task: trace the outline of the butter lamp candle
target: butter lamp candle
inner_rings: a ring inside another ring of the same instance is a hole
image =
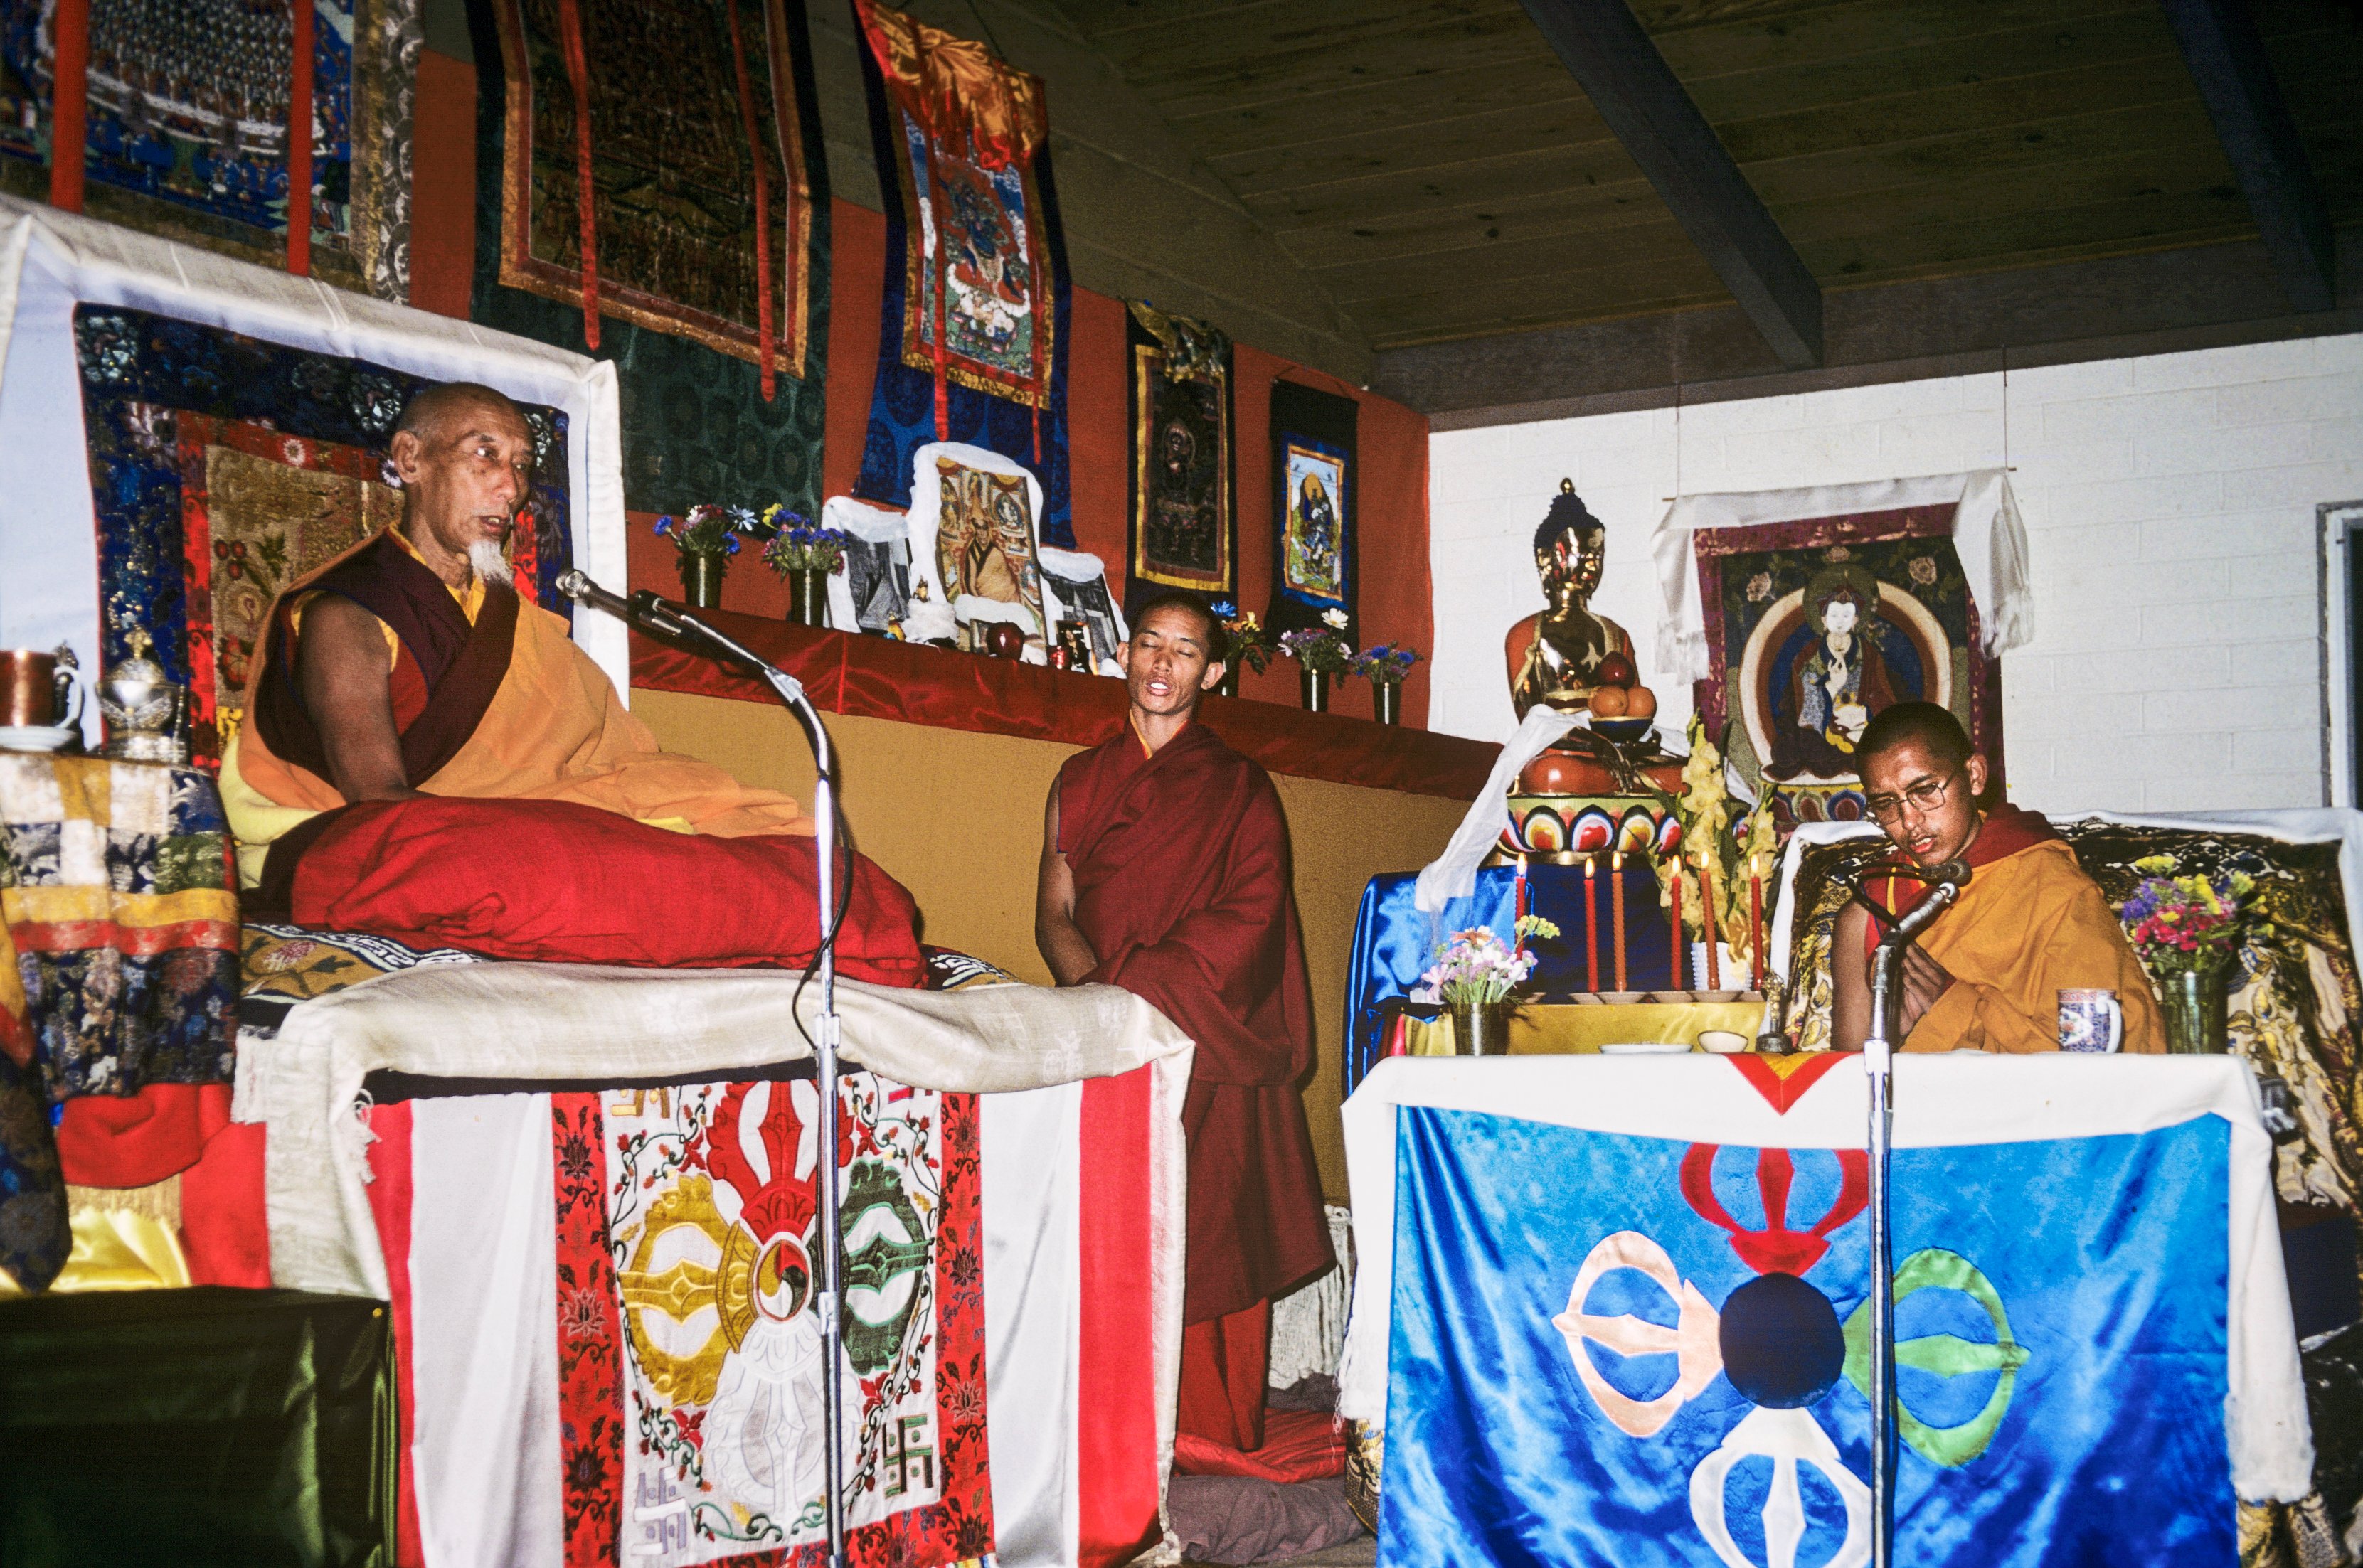
[[[1761,990],[1766,971],[1762,910],[1762,878],[1759,871],[1750,876],[1750,959],[1752,988]]]
[[[1711,845],[1702,855],[1701,861],[1703,935],[1705,946],[1705,988],[1711,991],[1721,988],[1717,953],[1718,942],[1714,889],[1712,878],[1713,849]]]
[[[1627,988],[1625,889],[1622,875],[1622,852],[1614,852],[1612,856],[1613,970],[1614,988],[1623,994]]]
[[[1595,856],[1586,858],[1584,867],[1585,931],[1587,990],[1595,993],[1599,992],[1599,954],[1596,877],[1597,862]]]
[[[1670,890],[1670,923],[1671,940],[1670,945],[1671,979],[1670,988],[1678,991],[1686,989],[1688,985],[1683,955],[1686,943],[1682,913],[1682,881],[1683,861],[1678,853],[1674,859],[1674,871]]]

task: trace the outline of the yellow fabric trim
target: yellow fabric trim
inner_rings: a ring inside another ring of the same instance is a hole
[[[188,1287],[192,1282],[177,1229],[150,1214],[119,1207],[75,1209],[70,1218],[72,1246],[66,1264],[50,1288],[52,1293]],[[4,1270],[0,1270],[0,1298],[24,1295],[22,1288]]]
[[[76,886],[17,888],[0,897],[9,923],[35,922],[54,923],[103,919],[138,929],[196,921],[238,922],[238,898],[224,889],[192,889],[163,895],[118,893],[108,888]]]

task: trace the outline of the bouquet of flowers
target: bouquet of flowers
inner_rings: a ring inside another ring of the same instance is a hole
[[[1354,656],[1350,672],[1367,677],[1375,686],[1400,685],[1406,677],[1410,668],[1422,657],[1414,650],[1390,643],[1376,646]]]
[[[1242,664],[1259,675],[1267,669],[1272,646],[1259,618],[1251,612],[1241,612],[1232,601],[1217,600],[1209,606],[1210,613],[1220,621],[1225,630],[1228,647],[1228,661],[1235,669]]]
[[[854,538],[843,530],[811,525],[807,519],[776,503],[765,512],[760,524],[771,530],[771,536],[762,552],[762,561],[782,578],[794,571],[837,572]]]
[[[756,532],[760,526],[751,510],[704,504],[692,508],[684,521],[677,522],[670,513],[660,517],[652,529],[658,536],[670,537],[683,555],[729,556],[740,553],[742,536]]]
[[[2262,919],[2249,903],[2257,884],[2248,873],[2235,869],[2211,879],[2203,875],[2175,875],[2176,861],[2161,854],[2135,861],[2133,868],[2146,875],[2120,911],[2121,922],[2146,966],[2155,973],[2221,971],[2235,964],[2243,940]]]
[[[1518,918],[1514,927],[1517,946],[1506,947],[1490,927],[1476,927],[1458,932],[1437,948],[1437,962],[1424,973],[1410,995],[1413,1001],[1464,1006],[1503,1002],[1531,976],[1537,957],[1524,945],[1527,937],[1555,938],[1560,933],[1555,923],[1543,917],[1532,914]]]
[[[1324,627],[1283,633],[1280,640],[1282,651],[1304,666],[1305,670],[1325,676],[1348,674],[1356,657],[1343,634],[1349,622],[1343,609],[1332,609],[1323,615]]]

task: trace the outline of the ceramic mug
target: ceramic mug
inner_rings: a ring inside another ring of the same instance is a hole
[[[2123,1034],[2123,1013],[2116,991],[2103,988],[2064,988],[2058,991],[2058,1040],[2062,1051],[2112,1054],[2119,1049]]]
[[[14,727],[48,727],[77,723],[80,703],[73,714],[65,713],[66,699],[76,675],[70,664],[61,671],[58,653],[19,648],[0,652],[0,725]]]

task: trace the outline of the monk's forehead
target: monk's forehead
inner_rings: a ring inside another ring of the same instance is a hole
[[[1871,754],[1863,756],[1859,765],[1864,783],[1873,790],[1901,789],[1923,778],[1944,776],[1950,771],[1950,765],[1942,760],[1925,740],[1915,735],[1907,735]]]
[[[432,409],[427,425],[429,437],[445,441],[464,440],[479,435],[497,436],[519,442],[530,440],[530,430],[521,412],[507,399],[478,393],[453,395]]]
[[[1149,610],[1136,629],[1136,635],[1153,629],[1167,636],[1185,636],[1204,646],[1210,638],[1210,619],[1182,605],[1168,603]]]

